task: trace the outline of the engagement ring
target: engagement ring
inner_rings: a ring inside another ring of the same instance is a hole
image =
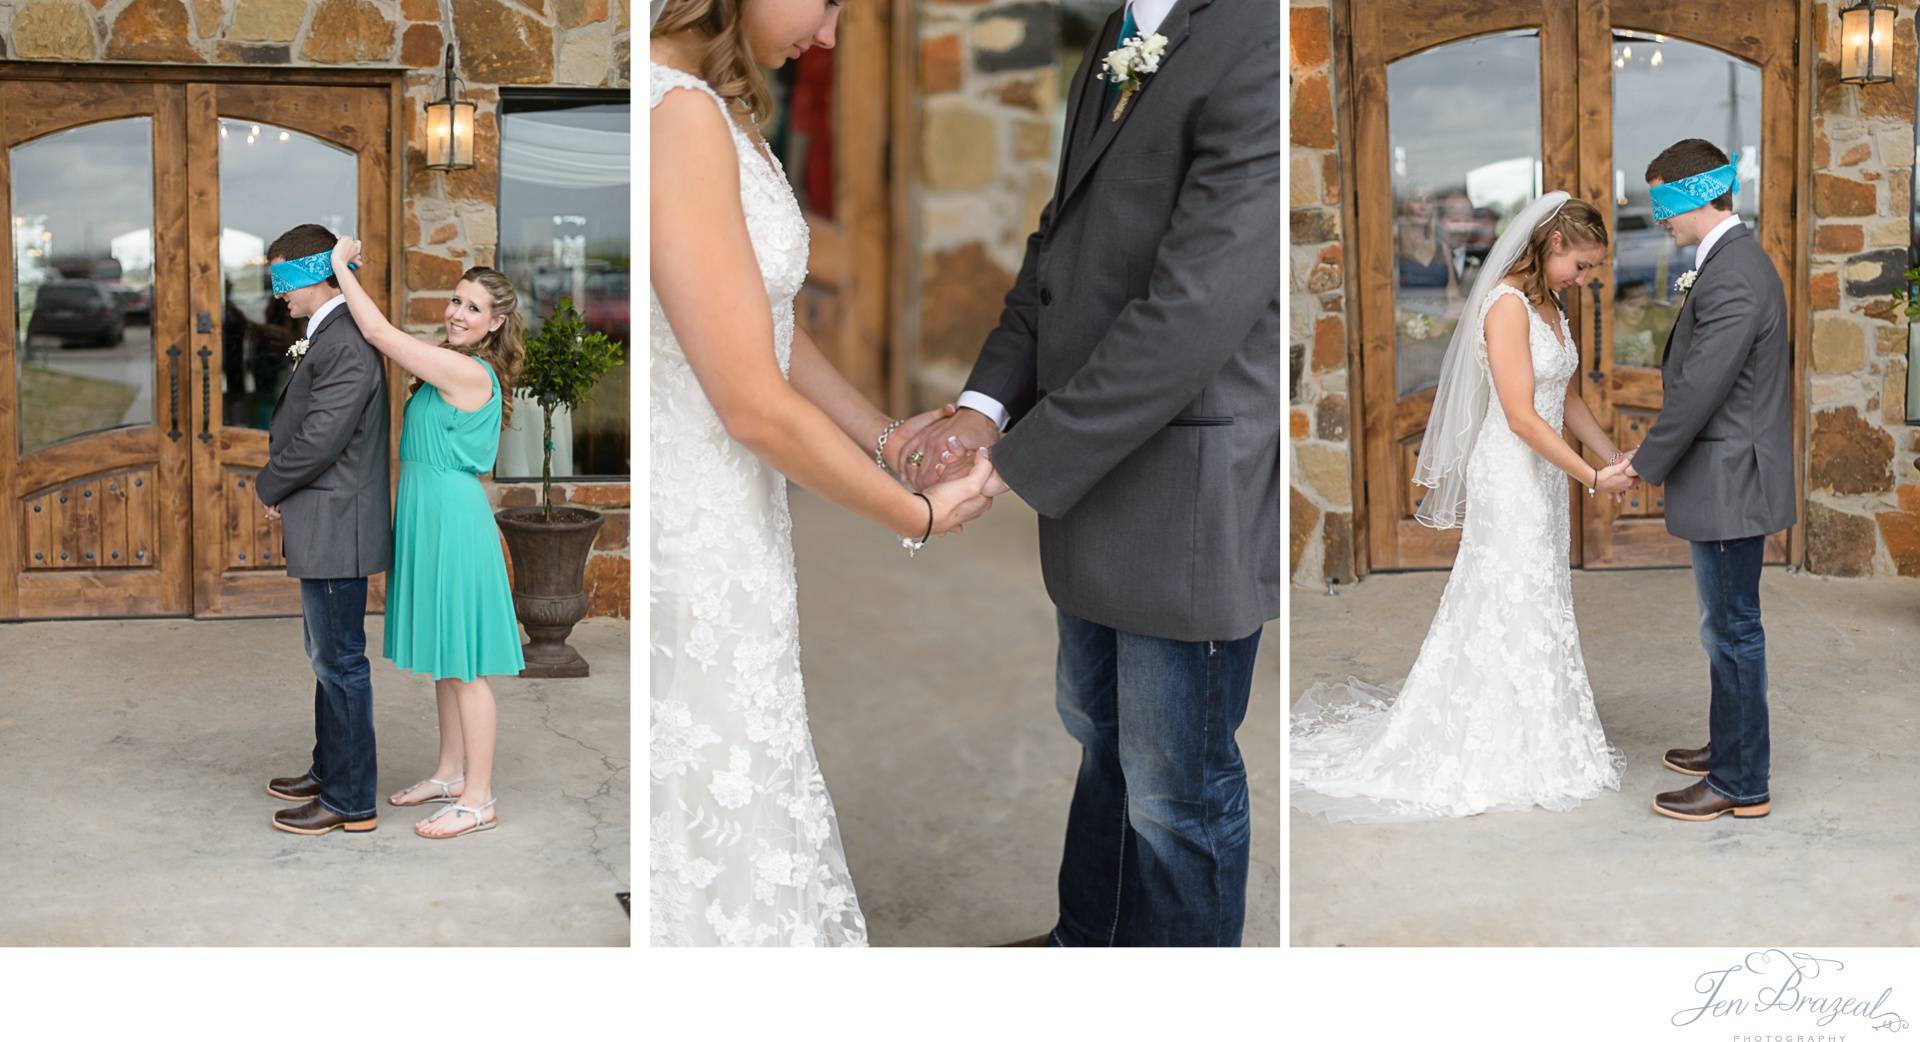
[[[926,460],[923,451],[915,450],[908,455],[906,462],[910,465],[919,466]]]

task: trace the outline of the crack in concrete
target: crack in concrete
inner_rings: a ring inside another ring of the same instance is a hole
[[[551,722],[552,706],[536,684],[531,687],[534,699],[542,708],[542,726],[551,733],[574,743],[584,750],[599,757],[607,773],[592,794],[585,796],[575,796],[561,788],[562,795],[582,802],[593,823],[589,829],[591,840],[588,852],[602,867],[621,889],[631,889],[630,884],[606,857],[602,845],[601,829],[610,824],[595,805],[595,801],[611,794],[614,781],[628,770],[628,764],[587,743],[578,737],[555,728]]]

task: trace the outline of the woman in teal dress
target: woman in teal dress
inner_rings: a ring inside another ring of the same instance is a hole
[[[399,445],[400,477],[394,516],[394,552],[387,583],[385,654],[398,668],[434,678],[440,728],[438,763],[433,775],[388,798],[393,805],[448,804],[414,826],[420,836],[441,840],[493,828],[498,823],[491,778],[496,730],[496,706],[487,675],[517,675],[525,665],[505,562],[491,504],[478,476],[493,469],[501,430],[511,418],[513,384],[524,353],[524,331],[515,290],[505,275],[484,266],[467,270],[454,288],[446,309],[443,342],[428,344],[391,325],[348,267],[360,255],[360,242],[342,237],[332,253],[335,272],[354,321],[371,345],[414,377]]]

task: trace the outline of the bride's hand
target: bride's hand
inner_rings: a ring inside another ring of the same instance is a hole
[[[349,265],[358,263],[362,255],[362,245],[359,240],[348,237],[340,237],[336,241],[331,254],[331,261],[336,273],[347,269]]]
[[[957,410],[955,404],[949,403],[905,419],[889,438],[884,455],[888,468],[896,475],[902,475],[902,458],[908,445],[918,434],[935,421],[953,416]]]
[[[998,477],[985,448],[976,453],[978,458],[966,473],[929,486],[924,493],[933,507],[933,535],[960,531],[962,525],[983,515],[991,506],[992,500],[985,490]]]
[[[1611,494],[1619,494],[1631,490],[1635,480],[1626,473],[1628,465],[1625,461],[1597,471],[1594,487],[1596,491]]]

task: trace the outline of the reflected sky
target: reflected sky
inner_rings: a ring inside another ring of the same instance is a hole
[[[13,212],[18,234],[30,238],[37,229],[52,258],[108,258],[113,240],[150,230],[153,215],[151,121],[145,116],[70,129],[30,141],[11,150]]]

